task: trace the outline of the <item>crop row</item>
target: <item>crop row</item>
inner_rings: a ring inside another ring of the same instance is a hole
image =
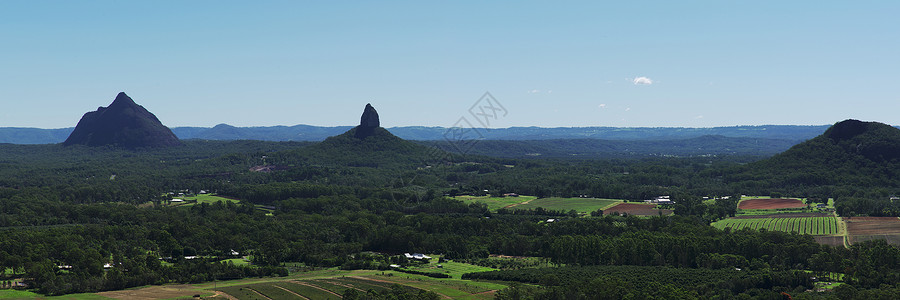
[[[801,234],[818,235],[829,235],[838,233],[838,220],[834,217],[791,217],[789,218],[762,218],[740,219],[727,219],[714,223],[714,226],[720,229],[729,228],[732,230],[738,230],[746,228],[754,230],[764,229],[771,231],[796,232]]]

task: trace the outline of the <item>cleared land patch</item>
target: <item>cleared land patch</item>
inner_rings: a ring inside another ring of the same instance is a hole
[[[804,208],[807,206],[802,201],[798,199],[784,198],[777,198],[773,199],[769,198],[770,199],[754,199],[744,200],[739,203],[738,208],[741,209],[783,209],[800,208]]]
[[[833,246],[838,247],[843,247],[844,245],[844,236],[814,236],[815,241],[820,244]]]
[[[660,214],[665,215],[669,215],[673,213],[673,211],[668,209],[657,209],[655,204],[647,204],[625,203],[621,203],[609,208],[604,211],[604,215],[609,215],[615,213],[639,216],[656,216]]]
[[[586,214],[598,210],[605,209],[622,202],[624,200],[613,199],[591,198],[565,198],[552,197],[548,198],[540,198],[519,204],[510,208],[519,209],[532,209],[540,207],[545,209],[552,210],[570,211],[574,210],[580,213]]]
[[[844,219],[847,224],[848,234],[850,243],[855,243],[877,239],[885,239],[889,243],[895,245],[900,245],[900,218],[894,217],[853,217]]]
[[[501,208],[514,206],[524,202],[527,202],[538,198],[534,196],[501,197],[481,196],[469,196],[465,195],[463,196],[457,196],[453,198],[462,201],[467,204],[474,203],[482,203],[486,204],[489,210],[494,211]]]
[[[165,286],[153,286],[135,289],[101,292],[97,293],[97,295],[115,299],[135,299],[140,300],[144,299],[148,300],[155,299],[163,299],[181,297],[189,297],[196,294],[207,295],[211,294],[207,291],[206,293],[199,293],[190,286],[186,285],[167,285]]]

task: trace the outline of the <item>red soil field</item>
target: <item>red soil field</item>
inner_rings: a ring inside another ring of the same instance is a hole
[[[660,214],[664,215],[668,215],[672,213],[672,210],[662,209],[655,209],[656,205],[652,204],[643,204],[625,203],[621,203],[608,209],[604,210],[604,215],[609,215],[616,212],[620,214],[625,214],[639,216],[655,216]]]
[[[797,199],[781,199],[753,199],[741,201],[737,208],[742,209],[773,209],[796,208],[803,208],[807,206],[801,201]]]

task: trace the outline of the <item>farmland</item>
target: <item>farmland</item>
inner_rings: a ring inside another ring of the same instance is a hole
[[[900,220],[896,217],[854,217],[850,218],[846,218],[848,233],[850,243],[855,243],[877,239],[885,239],[888,243],[896,245],[900,243]]]
[[[807,206],[801,200],[797,199],[773,199],[750,199],[741,201],[738,206],[739,209],[781,209],[800,208],[804,208]]]
[[[604,210],[604,215],[608,215],[616,213],[623,214],[633,215],[638,216],[647,216],[668,215],[672,214],[672,210],[664,209],[657,209],[656,204],[647,204],[625,203],[620,203],[616,205],[611,207]]]
[[[432,258],[430,262],[426,264],[408,267],[408,269],[416,271],[447,274],[453,278],[459,279],[463,274],[477,272],[495,271],[496,269],[451,261],[445,261],[438,264],[439,258]]]
[[[455,199],[462,201],[467,204],[474,203],[482,203],[486,204],[489,210],[494,211],[501,208],[518,205],[524,202],[529,202],[538,198],[534,196],[502,197],[480,196],[471,196],[465,195],[463,196],[456,196]]]
[[[729,228],[733,230],[738,230],[746,228],[755,230],[764,229],[771,231],[796,232],[801,234],[818,235],[830,235],[839,233],[839,223],[837,217],[821,215],[823,216],[805,216],[787,217],[783,216],[773,217],[743,218],[732,218],[719,221],[712,224],[715,227],[720,229]]]
[[[436,279],[423,276],[406,274],[390,271],[386,271],[381,275],[371,274],[365,275],[358,272],[348,274],[349,276],[298,279],[239,284],[215,288],[215,290],[226,294],[237,299],[304,299],[300,296],[310,299],[339,299],[350,290],[365,294],[371,291],[379,293],[407,293],[417,299],[421,298],[429,290],[441,298],[460,299],[492,299],[491,292],[506,287],[498,284],[454,279]]]
[[[521,209],[532,209],[540,207],[549,210],[554,210],[569,211],[574,210],[579,213],[586,214],[598,210],[605,209],[622,202],[622,200],[612,199],[586,198],[568,198],[551,197],[547,198],[541,198],[532,200],[525,203],[521,203],[510,208]]]
[[[533,196],[501,197],[480,196],[458,196],[454,198],[460,200],[466,203],[485,203],[490,211],[496,211],[501,208],[514,209],[534,209],[540,207],[547,210],[568,211],[574,210],[581,214],[587,214],[596,210],[605,209],[624,201],[617,199],[587,198],[581,198],[575,197],[571,198],[555,197],[540,198]]]

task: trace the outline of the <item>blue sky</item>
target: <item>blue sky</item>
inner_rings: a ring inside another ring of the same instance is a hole
[[[169,126],[211,126],[221,123],[243,126],[296,125],[355,125],[366,102],[377,108],[384,126],[452,126],[488,90],[508,112],[490,126],[652,126],[701,127],[770,124],[831,124],[849,117],[900,125],[900,21],[900,1],[508,1],[409,2],[257,1],[6,1],[0,1],[0,127],[62,128],[74,126],[83,113],[108,105],[120,90],[127,93]]]

